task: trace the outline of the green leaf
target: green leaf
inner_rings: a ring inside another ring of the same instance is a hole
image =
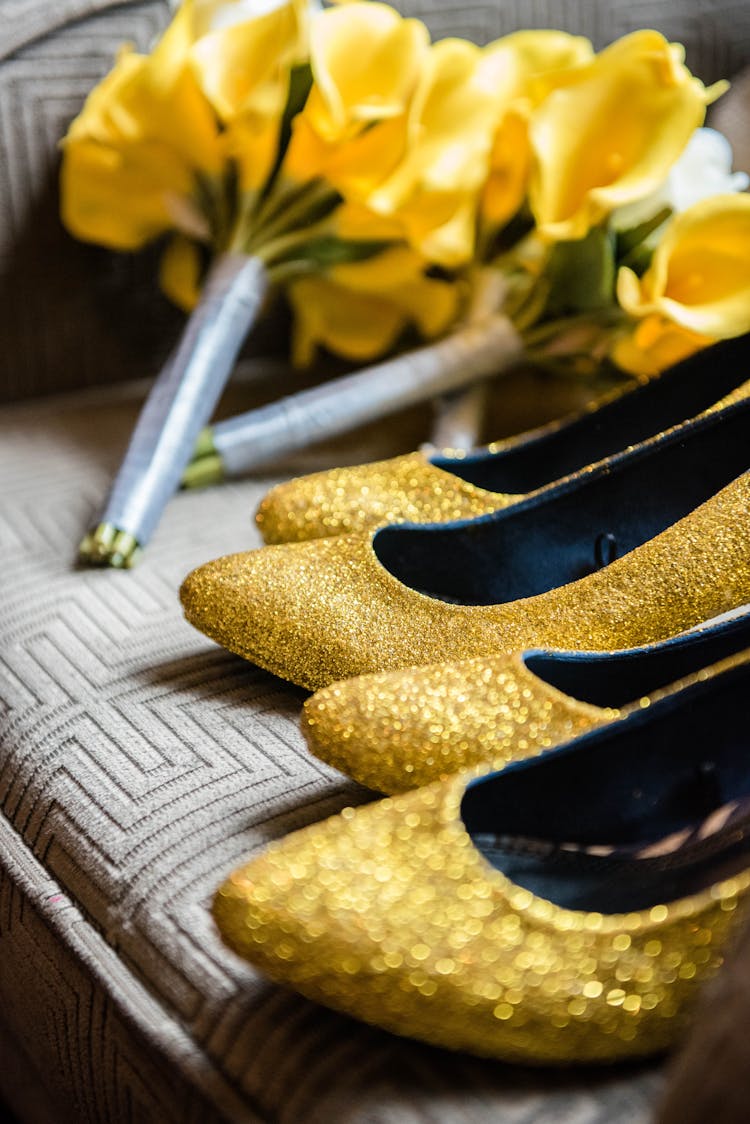
[[[391,243],[384,241],[344,241],[332,235],[325,235],[313,238],[294,249],[294,258],[301,258],[315,263],[320,269],[324,270],[336,265],[367,260],[386,249]]]
[[[615,241],[611,233],[600,226],[592,229],[583,240],[557,243],[551,253],[545,272],[550,287],[545,316],[558,316],[597,310],[608,307],[613,303],[616,272],[615,259]]]
[[[619,233],[617,237],[616,250],[618,261],[629,255],[670,218],[672,211],[671,207],[665,206],[648,219],[635,227]]]
[[[291,136],[293,120],[303,108],[309,94],[313,80],[311,68],[309,63],[303,63],[293,67],[290,74],[287,101],[280,126],[277,156],[262,193],[264,197],[268,195],[279,171],[288,147]]]

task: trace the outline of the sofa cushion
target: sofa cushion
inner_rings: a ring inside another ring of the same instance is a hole
[[[0,413],[0,549],[3,562],[0,607],[0,850],[7,907],[0,914],[0,1001],[59,1097],[75,1103],[77,1120],[126,1120],[124,1088],[141,1108],[134,1120],[186,1121],[186,1094],[166,1093],[182,1080],[205,1108],[188,1119],[216,1119],[327,1122],[592,1121],[645,1121],[661,1078],[653,1066],[562,1074],[520,1070],[423,1047],[349,1021],[265,981],[218,940],[208,909],[213,892],[230,870],[271,839],[371,796],[307,754],[297,722],[304,693],[220,649],[184,623],[177,598],[178,583],[191,567],[218,554],[259,545],[250,515],[268,481],[256,480],[175,497],[141,566],[131,572],[75,570],[73,550],[104,491],[134,417],[138,396],[125,390],[8,407]],[[143,1083],[163,1091],[144,1097]]]

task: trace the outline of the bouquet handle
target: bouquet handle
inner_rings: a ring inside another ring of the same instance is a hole
[[[288,397],[216,425],[211,432],[212,455],[200,456],[190,465],[182,481],[188,486],[198,486],[229,476],[239,476],[267,462],[441,394],[465,387],[514,365],[523,353],[522,340],[507,317],[499,315],[465,326],[441,340]]]
[[[266,266],[255,257],[239,254],[224,254],[216,259],[208,274],[199,303],[189,319],[179,343],[157,377],[139,417],[123,461],[95,528],[85,537],[79,549],[82,562],[119,568],[132,565],[140,550],[152,536],[165,507],[178,486],[184,470],[192,455],[200,431],[208,422],[232,370],[242,344],[258,316],[268,288]]]

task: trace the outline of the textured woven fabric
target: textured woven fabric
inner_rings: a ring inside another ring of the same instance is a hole
[[[158,290],[154,279],[157,250],[131,257],[76,243],[63,230],[57,216],[58,141],[91,87],[110,65],[117,47],[126,39],[145,49],[168,17],[167,0],[0,0],[0,338],[3,362],[0,368],[0,401],[155,373],[176,334],[181,319]],[[598,46],[639,26],[654,26],[686,44],[689,64],[706,80],[735,74],[750,58],[750,6],[743,0],[481,0],[467,5],[459,0],[395,0],[402,10],[425,18],[435,36],[462,34],[481,42],[521,27],[558,27],[591,36]],[[266,331],[256,346],[285,346]]]
[[[135,402],[122,391],[102,401],[86,396],[6,408],[0,415],[0,552],[3,566],[0,605],[0,1006],[72,1120],[172,1124],[220,1119],[298,1124],[454,1124],[576,1121],[633,1124],[647,1119],[662,1078],[654,1067],[562,1074],[518,1070],[425,1048],[351,1022],[267,983],[220,944],[206,907],[225,874],[266,841],[368,796],[306,753],[297,720],[304,694],[218,649],[182,621],[176,591],[186,570],[211,556],[258,543],[250,516],[264,483],[252,482],[176,497],[140,568],[130,573],[75,571],[70,563],[75,543],[99,500],[134,416]]]
[[[215,886],[235,864],[270,839],[367,796],[306,754],[296,721],[303,694],[210,645],[181,620],[175,591],[186,570],[212,556],[258,543],[250,518],[265,481],[176,498],[140,569],[132,574],[74,571],[72,554],[120,458],[138,403],[128,391],[6,408],[0,420],[0,1009],[53,1095],[58,1123],[213,1124],[219,1121],[284,1124],[458,1124],[646,1121],[662,1079],[656,1067],[562,1074],[522,1071],[434,1051],[358,1026],[266,983],[220,945],[206,907]],[[57,220],[57,142],[124,39],[146,48],[167,17],[167,0],[0,0],[0,400],[151,373],[171,343],[181,321],[154,287],[154,254],[127,257],[73,243]],[[706,80],[736,71],[750,53],[750,12],[744,0],[501,0],[466,5],[454,0],[404,0],[404,10],[426,17],[435,35],[464,34],[483,41],[520,26],[560,26],[603,42],[646,22],[687,43],[690,63]],[[367,457],[368,449],[357,436],[350,460]]]

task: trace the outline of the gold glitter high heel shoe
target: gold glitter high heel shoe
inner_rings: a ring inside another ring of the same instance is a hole
[[[481,764],[487,771],[541,752],[648,705],[662,695],[685,687],[710,666],[750,646],[750,607],[730,618],[708,623],[701,628],[645,647],[610,653],[590,653],[530,651],[362,676],[321,689],[303,707],[302,727],[313,754],[373,790],[392,794],[423,786]]]
[[[699,988],[713,975],[747,906],[750,883],[750,744],[747,717],[750,665],[748,652],[719,673],[566,746],[472,781],[467,775],[343,813],[292,835],[231,876],[214,899],[214,915],[226,943],[270,976],[321,1003],[392,1031],[446,1047],[518,1062],[603,1062],[665,1050],[685,1031]]]
[[[464,456],[414,453],[381,462],[311,474],[277,486],[262,500],[256,518],[266,543],[290,542],[362,531],[392,522],[442,522],[473,517],[506,507],[532,492],[605,457],[641,441],[702,412],[733,393],[745,382],[750,364],[750,335],[721,343],[695,355],[642,386],[615,395],[581,415]]]
[[[181,593],[186,619],[214,640],[275,674],[312,689],[363,673],[463,659],[535,647],[601,651],[640,646],[678,633],[750,601],[750,401],[746,400],[678,427],[503,511],[479,519],[443,526],[391,526],[369,535],[336,537],[227,556],[197,569],[184,581]]]

